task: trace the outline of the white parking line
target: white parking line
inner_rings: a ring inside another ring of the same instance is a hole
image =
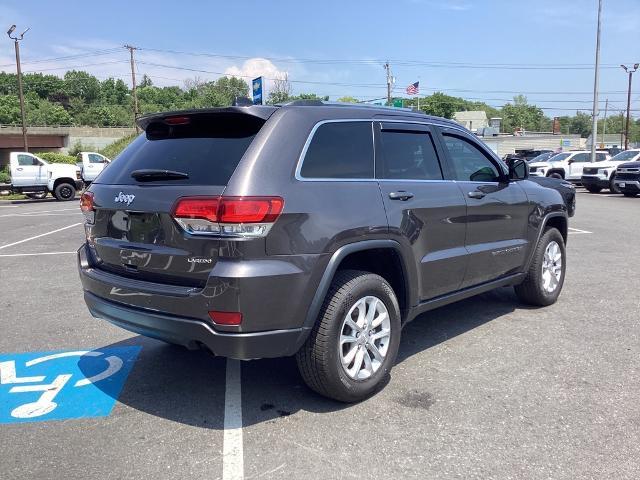
[[[572,234],[591,234],[594,232],[579,229],[571,227],[568,227],[569,232],[567,233]]]
[[[6,248],[26,242],[32,240],[56,233],[76,226],[82,225],[82,221],[68,226],[38,235],[31,237],[15,242],[5,245],[0,246],[0,250]]]
[[[241,365],[240,361],[232,359],[226,359],[226,368],[225,404],[224,417],[223,458],[223,480],[242,480],[244,476],[243,453],[242,424],[241,379]]]
[[[78,211],[73,213],[15,213],[0,215],[0,218],[9,217],[29,217],[50,216],[67,216],[74,215],[82,213]]]
[[[52,255],[74,254],[78,253],[74,251],[69,251],[67,252],[49,252],[33,253],[29,253],[7,254],[0,254],[0,258],[3,257],[14,257],[31,256]]]

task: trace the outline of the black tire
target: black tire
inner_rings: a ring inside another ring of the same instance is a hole
[[[560,173],[554,172],[550,174],[549,173],[548,177],[553,178],[559,179],[563,179],[563,177]]]
[[[631,192],[623,192],[623,195],[626,197],[636,197],[637,195],[637,193]]]
[[[547,306],[555,303],[562,289],[566,271],[566,255],[564,239],[560,233],[556,228],[549,228],[542,235],[535,249],[533,257],[524,281],[520,284],[514,287],[516,294],[521,302],[529,305],[538,306]],[[551,242],[556,242],[559,247],[562,261],[560,278],[555,288],[552,292],[548,292],[543,285],[543,264],[545,251],[547,247]]]
[[[602,189],[601,187],[594,186],[588,185],[590,186],[585,186],[586,190],[591,193],[600,193]]]
[[[310,388],[323,396],[343,402],[355,402],[365,399],[379,390],[384,384],[395,361],[400,341],[401,323],[399,306],[394,291],[384,278],[368,272],[352,270],[344,270],[337,273],[329,289],[321,309],[316,323],[307,341],[296,355],[297,364],[302,377]],[[352,306],[365,296],[374,296],[381,300],[387,310],[390,323],[390,334],[386,355],[377,370],[366,379],[354,379],[349,376],[342,365],[340,350],[340,340],[343,329],[343,323]]]
[[[612,175],[609,182],[609,189],[611,193],[619,194],[622,193],[618,186],[616,185],[614,181],[615,175]]]
[[[54,194],[55,198],[59,201],[69,201],[74,199],[76,194],[76,187],[68,183],[61,183],[55,187]]]
[[[43,199],[47,196],[47,192],[45,191],[46,192],[28,193],[27,192],[26,196],[31,199]]]

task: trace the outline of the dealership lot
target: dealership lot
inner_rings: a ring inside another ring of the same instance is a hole
[[[552,478],[556,479],[601,478],[631,479],[640,477],[639,333],[638,326],[640,271],[636,266],[640,200],[610,194],[593,195],[580,191],[568,245],[568,273],[559,303],[544,309],[527,309],[518,304],[511,289],[502,289],[424,314],[404,330],[398,362],[384,391],[359,405],[344,405],[318,397],[303,384],[292,358],[231,363],[203,352],[191,352],[124,331],[91,317],[83,303],[74,252],[83,240],[82,216],[75,202],[0,202],[0,362],[16,362],[16,386],[22,376],[44,375],[47,383],[69,372],[63,361],[50,360],[46,371],[30,365],[17,354],[31,353],[30,360],[44,359],[52,352],[95,352],[120,358],[127,367],[112,375],[107,389],[100,381],[86,387],[87,395],[74,386],[75,376],[59,389],[56,409],[66,409],[67,419],[39,421],[36,415],[23,422],[11,421],[4,398],[36,400],[37,395],[9,391],[7,385],[0,385],[0,478],[223,478],[402,478]],[[104,411],[90,411],[86,405],[94,395],[105,405]],[[80,361],[77,377],[90,375]]]

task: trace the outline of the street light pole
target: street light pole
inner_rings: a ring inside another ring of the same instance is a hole
[[[620,66],[628,73],[628,87],[627,108],[626,115],[625,138],[625,150],[628,150],[629,139],[630,115],[631,96],[632,80],[632,75],[637,71],[640,66],[640,64],[637,63],[630,67],[623,65]]]
[[[23,38],[25,34],[29,29],[24,30],[19,36],[12,36],[13,32],[15,31],[16,25],[12,25],[7,32],[10,39],[14,40],[15,51],[17,72],[17,76],[19,96],[19,100],[21,113],[23,144],[24,151],[28,153],[28,145],[26,121],[25,107],[24,102],[21,67],[20,56],[19,43]]]
[[[592,134],[591,157],[591,163],[596,161],[597,124],[598,116],[598,98],[599,76],[600,52],[601,17],[602,9],[602,0],[599,0],[598,5],[597,30],[595,64],[594,91],[593,100],[592,123]]]

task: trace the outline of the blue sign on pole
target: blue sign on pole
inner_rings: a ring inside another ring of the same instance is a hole
[[[263,105],[263,78],[262,76],[252,80],[252,84],[253,102],[254,105]]]
[[[118,397],[140,350],[138,346],[122,346],[91,350],[23,353],[6,355],[0,353],[0,424],[108,416]]]

